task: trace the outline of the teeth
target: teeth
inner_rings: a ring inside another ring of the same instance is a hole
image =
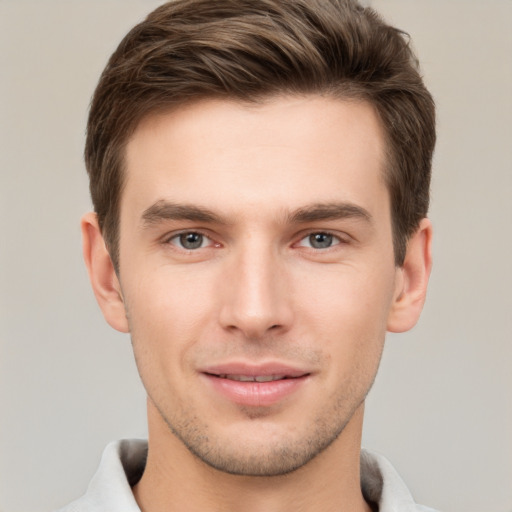
[[[219,375],[219,377],[237,381],[246,382],[269,382],[279,380],[286,378],[286,375],[279,375],[257,376],[252,376],[240,375],[228,374],[226,375]]]
[[[285,377],[285,375],[277,375],[275,376],[259,376],[255,377],[255,381],[258,382],[267,382],[284,379]]]

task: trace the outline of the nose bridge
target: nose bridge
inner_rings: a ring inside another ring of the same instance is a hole
[[[225,284],[224,302],[221,311],[221,322],[225,328],[240,331],[248,338],[257,338],[262,336],[270,330],[287,329],[291,320],[291,309],[286,284],[286,276],[277,251],[270,244],[261,237],[253,236],[235,250],[229,263],[230,269],[229,273],[230,279]]]

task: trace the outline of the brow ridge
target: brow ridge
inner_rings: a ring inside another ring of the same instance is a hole
[[[142,222],[144,226],[149,226],[163,221],[172,220],[182,220],[194,222],[214,223],[227,225],[228,223],[224,218],[211,210],[197,205],[180,204],[161,199],[156,202],[145,210],[142,215]],[[286,215],[286,221],[290,224],[302,224],[311,222],[344,219],[359,219],[368,222],[372,222],[372,216],[366,209],[362,207],[349,202],[343,202],[339,203],[318,203],[302,207]]]
[[[221,217],[209,209],[194,205],[179,204],[163,200],[159,200],[144,211],[141,218],[144,226],[151,225],[162,221],[171,220],[186,220],[194,222],[216,223],[223,224],[227,223]]]
[[[344,219],[346,218],[363,220],[367,222],[372,222],[372,215],[364,208],[349,202],[343,202],[341,203],[320,203],[307,206],[299,209],[291,213],[288,219],[290,223],[305,223],[319,221]]]

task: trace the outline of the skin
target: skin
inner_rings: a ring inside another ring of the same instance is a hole
[[[142,510],[154,512],[161,510],[308,510],[369,510],[359,487],[359,459],[364,401],[376,375],[386,331],[404,332],[415,324],[423,306],[430,269],[431,224],[425,218],[409,242],[404,266],[397,268],[394,263],[389,197],[384,181],[384,137],[371,105],[317,96],[272,98],[255,106],[220,100],[201,101],[143,120],[128,143],[126,153],[126,185],[122,197],[120,219],[120,269],[116,276],[93,213],[82,219],[85,258],[95,293],[107,321],[117,330],[130,332],[139,372],[148,394],[149,450],[146,471],[133,492]],[[229,363],[251,369],[282,364],[300,373],[291,392],[268,403],[255,391],[249,401],[218,392],[219,379],[204,371]]]

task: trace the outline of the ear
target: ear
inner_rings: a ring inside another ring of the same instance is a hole
[[[127,333],[129,328],[120,284],[100,230],[96,213],[90,212],[82,217],[81,224],[83,251],[83,255],[93,290],[99,305],[107,322],[116,330]]]
[[[425,301],[427,289],[432,263],[431,249],[432,239],[432,226],[429,219],[424,218],[420,223],[418,229],[408,241],[406,254],[403,265],[397,271],[397,278],[395,296],[388,320],[387,330],[391,332],[404,332],[410,329],[417,323]]]

